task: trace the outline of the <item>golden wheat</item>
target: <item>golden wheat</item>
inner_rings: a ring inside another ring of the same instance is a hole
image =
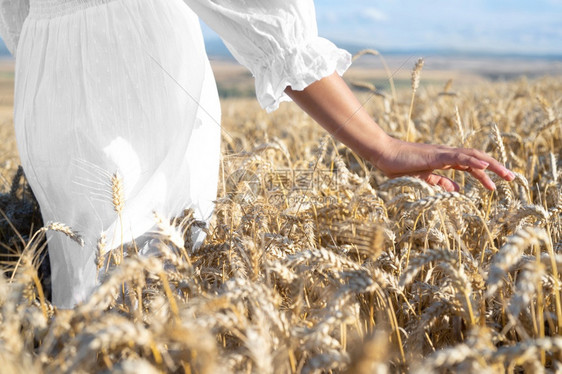
[[[95,249],[101,284],[90,298],[70,311],[55,308],[49,303],[48,274],[44,274],[45,233],[54,231],[83,245],[80,235],[64,223],[45,223],[41,228],[32,218],[39,214],[21,169],[9,168],[14,177],[0,198],[0,230],[5,274],[0,275],[0,355],[3,372],[116,372],[257,373],[476,372],[547,372],[561,370],[562,309],[559,274],[562,269],[562,196],[559,175],[562,144],[560,121],[562,80],[558,77],[489,83],[469,88],[444,82],[419,89],[422,62],[418,62],[412,74],[412,89],[396,92],[390,75],[392,96],[368,82],[357,82],[369,92],[358,92],[381,126],[394,135],[455,146],[474,147],[496,155],[516,172],[514,183],[497,182],[496,192],[486,191],[473,177],[454,171],[442,172],[460,185],[459,193],[447,193],[415,178],[405,177],[389,180],[337,142],[291,104],[266,117],[253,101],[234,99],[224,101],[225,127],[221,176],[214,217],[208,226],[197,221],[189,209],[179,217],[155,216],[154,229],[148,235],[155,254],[148,257],[138,256],[133,243],[111,249],[101,235]],[[126,208],[124,180],[114,173],[108,200],[119,217]],[[206,229],[208,238],[201,247],[193,248],[190,229]],[[256,183],[240,178],[240,171],[251,173]],[[381,53],[369,51],[383,61]]]

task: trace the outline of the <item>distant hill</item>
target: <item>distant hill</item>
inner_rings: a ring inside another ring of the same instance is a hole
[[[536,54],[506,53],[498,53],[487,51],[479,51],[443,49],[433,49],[428,48],[424,49],[396,49],[392,50],[386,49],[379,49],[379,50],[383,55],[390,56],[412,55],[421,56],[431,56],[475,58],[490,57],[517,58],[526,59],[533,59],[556,60],[562,61],[562,53]],[[233,60],[233,57],[221,39],[211,39],[206,41],[206,50],[211,59],[226,60]],[[369,48],[378,49],[373,46],[367,46],[349,43],[343,43],[335,42],[339,47],[345,49],[354,54],[361,50]],[[0,57],[9,57],[10,53],[3,42],[0,38]]]
[[[353,54],[365,49],[377,49],[381,54],[389,56],[415,55],[418,56],[430,56],[474,58],[492,57],[497,58],[501,57],[504,58],[538,59],[551,60],[562,60],[562,53],[536,54],[506,53],[501,53],[490,51],[452,50],[454,49],[433,49],[429,48],[421,49],[379,49],[375,47],[334,41],[337,46],[346,50]],[[211,58],[222,59],[234,59],[221,39],[206,40],[206,49],[208,54]]]

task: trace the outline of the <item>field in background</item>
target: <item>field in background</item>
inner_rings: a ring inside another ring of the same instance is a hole
[[[442,84],[452,78],[457,86],[472,85],[488,81],[495,81],[512,80],[523,76],[531,78],[562,75],[562,60],[531,58],[486,57],[434,56],[398,55],[385,57],[389,69],[398,87],[405,88],[410,86],[411,69],[418,57],[424,57],[425,63],[423,85]],[[212,60],[221,96],[226,97],[250,97],[254,96],[253,79],[250,73],[243,67],[229,60]],[[390,91],[388,76],[379,59],[374,56],[366,56],[356,61],[346,75],[348,81],[360,80],[366,82],[374,83],[376,87],[386,91]]]
[[[45,249],[42,240],[47,229],[79,241],[79,234],[61,222],[30,233],[33,212],[23,203],[31,198],[28,190],[12,180],[18,166],[11,119],[13,74],[9,62],[0,62],[0,181],[0,209],[18,220],[24,238],[19,238],[0,215],[1,248],[17,252],[6,265],[11,271],[18,260],[13,282],[0,278],[0,354],[5,372],[99,372],[140,373],[278,373],[493,372],[554,372],[562,369],[562,253],[562,192],[560,188],[562,145],[562,77],[559,61],[495,61],[427,59],[415,97],[410,123],[411,71],[416,59],[387,57],[397,90],[395,99],[379,58],[364,56],[345,76],[378,123],[393,135],[404,138],[408,127],[413,140],[474,147],[491,153],[518,173],[512,184],[496,180],[498,191],[490,193],[464,173],[445,172],[460,184],[462,193],[446,193],[411,177],[389,180],[331,138],[293,104],[286,104],[268,116],[250,96],[253,83],[248,73],[238,66],[216,60],[213,64],[224,100],[221,176],[216,210],[205,245],[192,252],[189,231],[197,223],[188,212],[173,222],[157,217],[162,255],[148,258],[99,255],[99,263],[119,261],[90,300],[71,311],[56,310],[48,302],[37,259]]]

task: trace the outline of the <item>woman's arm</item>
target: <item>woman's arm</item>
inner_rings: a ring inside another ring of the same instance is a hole
[[[391,137],[384,132],[368,114],[340,76],[335,73],[310,85],[302,91],[297,91],[288,86],[285,91],[291,98],[317,122],[336,138],[348,146],[359,155],[370,162],[390,178],[407,175],[416,176],[433,185],[438,185],[449,191],[459,190],[459,186],[448,178],[432,173],[437,169],[455,169],[469,172],[487,188],[491,190],[495,189],[495,185],[485,172],[486,168],[508,181],[515,179],[513,173],[487,154],[477,150],[406,142]]]

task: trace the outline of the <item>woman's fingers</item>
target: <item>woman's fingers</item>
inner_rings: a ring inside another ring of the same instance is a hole
[[[461,190],[458,184],[452,180],[446,177],[431,173],[425,174],[425,173],[419,177],[424,180],[431,185],[436,185],[441,187],[449,192]],[[469,171],[471,175],[477,179],[487,189],[492,191],[496,189],[496,185],[490,178],[483,170],[474,169]]]
[[[481,182],[483,186],[489,190],[495,190],[496,185],[486,173],[485,170],[493,172],[505,180],[510,181],[515,177],[512,172],[496,160],[484,153],[474,150],[461,150],[467,153],[460,153],[460,155],[457,159],[459,163],[452,168],[464,170]],[[485,167],[475,167],[475,165],[480,165]]]
[[[490,163],[469,155],[460,153],[458,153],[453,156],[454,158],[454,163],[452,168],[459,170],[464,170],[479,169],[483,170],[489,167]]]
[[[498,161],[484,152],[479,150],[473,149],[469,149],[471,156],[478,158],[484,161],[490,163],[487,169],[495,173],[502,178],[508,181],[512,181],[516,176],[508,169]]]
[[[492,191],[496,189],[496,185],[495,184],[487,174],[482,170],[471,170],[470,173],[471,175],[481,182],[484,187]]]
[[[448,191],[458,191],[459,187],[456,183],[448,178],[434,174],[434,170],[445,169],[455,169],[469,173],[481,183],[487,189],[494,190],[496,186],[486,171],[492,172],[507,181],[511,181],[516,177],[513,173],[498,161],[484,152],[470,148],[457,148],[427,144],[401,142],[393,148],[394,152],[388,153],[389,157],[378,165],[388,177],[392,178],[407,175],[415,175],[432,185],[437,185]]]
[[[433,158],[433,162],[430,162],[430,168],[435,169],[449,169],[451,168],[459,170],[476,169],[485,169],[489,166],[489,162],[481,159],[470,154],[469,150],[446,147],[440,147],[436,150],[428,150],[431,158]]]
[[[428,173],[430,174],[419,176],[423,179],[430,185],[437,185],[449,192],[458,191],[460,190],[460,186],[456,183],[450,179],[443,176],[437,175],[438,174]]]
[[[515,179],[515,174],[514,176],[513,172],[508,169],[503,165],[497,161],[496,160],[492,160],[492,161],[488,167],[487,170],[492,171],[503,179],[507,181],[511,181]]]
[[[482,171],[486,169],[496,174],[507,181],[512,181],[515,177],[513,173],[503,165],[492,157],[485,153],[474,149],[448,149],[438,162],[441,165],[435,169],[452,168],[471,172],[479,170]],[[485,173],[476,173],[481,179],[486,180],[485,186],[488,188],[494,184],[487,181],[491,181],[489,177],[484,178]]]

